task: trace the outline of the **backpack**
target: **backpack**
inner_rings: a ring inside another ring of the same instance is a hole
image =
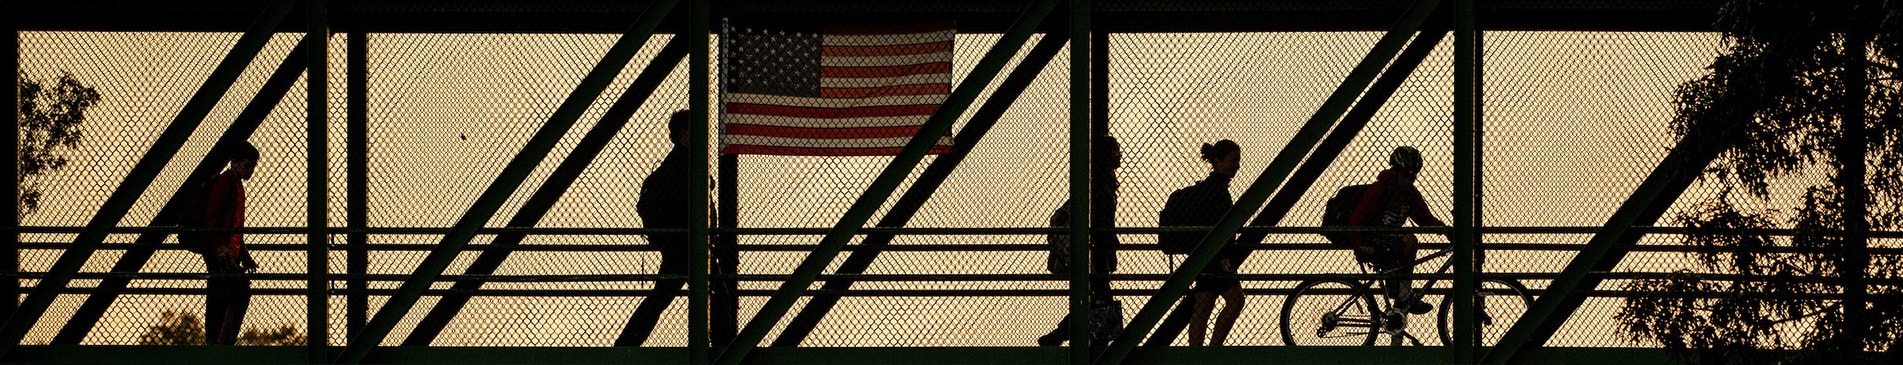
[[[1340,245],[1349,245],[1356,236],[1350,232],[1330,232],[1330,228],[1346,227],[1348,218],[1370,186],[1367,184],[1347,186],[1339,189],[1335,195],[1326,201],[1325,209],[1322,219],[1322,235],[1331,242]]]
[[[205,220],[210,192],[216,177],[193,184],[181,192],[174,215],[170,218],[172,225],[182,228],[206,228],[210,226]],[[181,231],[176,234],[181,247],[190,252],[204,255],[210,253],[212,235],[202,232],[191,232]]]
[[[1071,249],[1068,234],[1058,233],[1053,233],[1046,236],[1050,249],[1046,264],[1047,270],[1052,273],[1057,274],[1070,273],[1069,266],[1071,258]],[[1056,228],[1068,227],[1070,217],[1068,208],[1070,204],[1066,203],[1054,211],[1050,219],[1050,226]]]
[[[1190,195],[1196,194],[1195,184],[1172,192],[1167,199],[1161,211],[1159,211],[1158,224],[1163,227],[1180,226],[1210,226],[1220,219],[1224,211],[1194,206],[1196,198]],[[1163,232],[1158,234],[1158,241],[1161,251],[1167,254],[1188,254],[1195,249],[1207,232]]]

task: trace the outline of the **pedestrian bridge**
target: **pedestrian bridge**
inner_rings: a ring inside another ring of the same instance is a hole
[[[1701,75],[1724,45],[1710,27],[1718,8],[1712,1],[1544,1],[1402,0],[1334,1],[965,0],[926,2],[832,0],[446,1],[271,0],[178,2],[73,0],[5,3],[15,83],[71,78],[101,95],[82,118],[83,140],[50,150],[68,162],[42,172],[16,166],[16,193],[34,196],[31,208],[16,209],[3,288],[12,292],[0,361],[35,363],[838,363],[1669,363],[1670,352],[1625,334],[1617,317],[1628,298],[1660,295],[1629,286],[1697,266],[1692,255],[1714,249],[1686,244],[1673,218],[1722,192],[1697,180],[1720,150],[1671,132],[1675,88]],[[885,156],[821,157],[723,154],[728,32],[743,23],[785,26],[947,21],[956,26],[945,102]],[[1319,234],[1325,202],[1340,187],[1371,182],[1399,145],[1418,146],[1427,161],[1417,184],[1432,212],[1452,226],[1387,230],[1421,235],[1427,257],[1416,272],[1435,311],[1398,321],[1384,317],[1373,275]],[[258,261],[241,343],[272,346],[203,346],[206,266],[170,236],[189,230],[242,233]],[[1119,268],[1107,277],[1125,329],[1098,344],[1035,346],[1061,320],[1089,322],[1091,290],[1081,254],[1069,273],[1046,270],[1053,235],[1082,253],[1090,235],[1120,237]],[[245,183],[247,229],[180,228],[166,222],[192,202],[181,192],[225,168],[213,155],[243,140],[263,151],[257,175]],[[1158,227],[1157,215],[1169,193],[1209,174],[1195,147],[1226,138],[1243,146],[1232,207],[1211,227]],[[1243,260],[1233,265],[1247,301],[1224,347],[1191,347],[1184,330],[1193,306],[1181,305],[1197,274],[1217,266],[1226,236]],[[667,121],[679,109],[694,117],[683,147],[693,171],[689,227],[649,227],[635,212],[644,181],[673,147]],[[691,236],[689,274],[664,274],[651,234]],[[1159,232],[1212,232],[1188,255],[1164,255],[1156,243]],[[1109,226],[1077,214],[1068,228],[1051,226],[1052,211],[1069,202],[1074,212],[1114,205]],[[1872,254],[1903,254],[1903,233],[1878,231],[1869,238]],[[1775,186],[1774,207],[1802,199],[1803,186]],[[686,284],[671,302],[652,298],[668,280]],[[1091,178],[1116,180],[1113,196],[1091,192]],[[1101,153],[1106,135],[1122,147],[1117,161]],[[950,136],[950,150],[926,154],[938,135]],[[1335,304],[1360,305],[1374,306],[1356,314],[1329,311]],[[659,315],[629,317],[645,303]]]

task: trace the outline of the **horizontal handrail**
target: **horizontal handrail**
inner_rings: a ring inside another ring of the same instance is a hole
[[[887,252],[1040,252],[1050,250],[1049,245],[1040,243],[951,243],[947,244],[895,244],[875,246],[847,245],[844,249],[848,251],[863,250]],[[517,245],[472,244],[464,247],[465,252],[501,249],[522,252],[657,252],[658,247],[643,243],[602,244],[598,243],[524,243]],[[1772,246],[1748,248],[1728,248],[1666,244],[1642,244],[1634,247],[1633,252],[1729,252],[1741,250],[1759,253],[1814,253],[1829,252],[1825,249],[1782,246]],[[1488,243],[1480,246],[1488,251],[1577,251],[1585,246],[1578,243]],[[1314,251],[1347,250],[1342,246],[1329,243],[1272,243],[1236,246],[1255,250]],[[803,252],[812,250],[817,245],[805,243],[771,243],[767,244],[739,244],[736,249],[743,252]],[[437,245],[432,243],[373,243],[362,246],[367,250],[375,252],[431,251]],[[257,251],[307,251],[309,246],[303,243],[248,243],[246,248]],[[60,250],[66,247],[65,243],[41,242],[22,242],[19,248],[29,250]],[[1119,249],[1128,252],[1156,251],[1161,248],[1155,243],[1123,243]],[[1903,247],[1896,248],[1874,247],[1869,249],[1872,255],[1903,255]],[[99,250],[126,250],[137,245],[129,243],[108,243],[100,245]],[[1421,248],[1429,250],[1444,248],[1447,243],[1422,243]],[[159,248],[165,250],[184,250],[177,245],[165,244]],[[332,249],[344,249],[344,244],[333,244]]]
[[[878,282],[1066,282],[1069,276],[1061,274],[822,274],[820,278]],[[686,275],[632,274],[533,274],[529,275],[441,275],[438,281],[479,280],[495,282],[538,283],[590,282],[644,282],[665,279],[685,280]],[[1247,282],[1291,282],[1322,279],[1371,280],[1384,278],[1378,274],[1356,273],[1319,273],[1213,274],[1209,277],[1232,278]],[[1769,281],[1761,276],[1714,273],[1629,272],[1600,272],[1589,275],[1612,280],[1632,280],[1663,279],[1679,276],[1708,281]],[[132,278],[146,280],[203,280],[207,274],[191,272],[104,273],[76,273],[74,279]],[[1490,272],[1480,275],[1482,279],[1550,280],[1559,275],[1552,272]],[[357,275],[332,273],[333,280],[354,280],[398,282],[408,279],[406,274],[365,274]],[[777,282],[786,280],[790,275],[776,274],[713,274],[711,277],[756,282]],[[1167,280],[1169,274],[1098,274],[1123,282],[1151,282]],[[256,273],[245,275],[249,279],[267,281],[300,281],[308,279],[303,273]],[[1827,276],[1787,278],[1782,280],[1807,283],[1837,284],[1839,279]],[[1871,278],[1866,281],[1872,285],[1903,286],[1903,278]],[[1452,280],[1452,273],[1415,273],[1414,279]],[[45,276],[40,272],[26,272],[1,276],[22,279],[35,279]]]
[[[928,289],[920,290],[898,289],[858,289],[843,291],[814,289],[801,292],[801,296],[832,295],[851,297],[1059,297],[1068,296],[1068,289]],[[425,296],[439,296],[455,294],[489,297],[642,297],[652,294],[650,289],[492,289],[486,288],[473,290],[431,289],[424,291]],[[1638,296],[1661,297],[1721,298],[1732,296],[1727,293],[1695,294],[1673,294],[1658,292],[1619,290],[1595,290],[1588,293],[1591,297],[1625,298]],[[195,296],[204,295],[204,288],[127,288],[121,294],[140,295],[180,295]],[[253,288],[251,294],[266,296],[302,296],[310,294],[303,288]],[[1248,288],[1243,291],[1248,296],[1283,296],[1293,293],[1293,288]],[[1113,289],[1112,294],[1118,296],[1148,296],[1154,294],[1155,289]],[[774,290],[743,289],[735,292],[745,297],[764,297],[774,295]],[[395,293],[395,289],[366,289],[363,293],[373,296],[387,296]],[[91,287],[71,287],[61,290],[61,294],[89,294]],[[1837,299],[1841,294],[1803,294],[1799,297],[1811,299]],[[1428,295],[1443,295],[1447,289],[1434,288],[1427,291]],[[1529,289],[1529,294],[1537,297],[1545,293],[1540,289]],[[332,288],[331,295],[345,295],[345,290]],[[1345,291],[1317,291],[1326,294],[1345,294]],[[33,289],[30,285],[22,290]]]
[[[863,227],[860,234],[935,235],[1040,235],[1068,233],[1068,229],[1048,227]],[[514,234],[549,235],[644,235],[654,233],[686,233],[685,229],[616,227],[491,227],[479,229],[477,233],[483,235]],[[1360,233],[1396,233],[1446,234],[1452,231],[1447,227],[1311,227],[1245,226],[1240,232],[1279,234]],[[280,227],[208,228],[200,227],[153,226],[120,226],[107,231],[116,234],[171,233],[184,232],[268,234],[306,234],[310,231],[302,226]],[[1603,228],[1594,226],[1502,226],[1478,228],[1481,234],[1595,234]],[[326,230],[326,234],[431,235],[446,234],[449,229],[440,227],[376,227],[359,229],[333,227]],[[739,228],[710,228],[710,232],[717,234],[756,235],[824,235],[828,228],[790,227],[786,228],[764,227],[743,227]],[[1097,232],[1124,234],[1153,234],[1169,232],[1203,232],[1212,228],[1207,226],[1173,226],[1169,227],[1121,227],[1092,229]],[[23,233],[77,234],[85,227],[61,226],[17,226],[4,228]],[[1796,229],[1738,229],[1715,231],[1777,236],[1792,236],[1801,232]],[[1631,227],[1637,233],[1687,235],[1690,230],[1683,227]],[[1891,230],[1870,231],[1871,238],[1903,238],[1903,231]]]

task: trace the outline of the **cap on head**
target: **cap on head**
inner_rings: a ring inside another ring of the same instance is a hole
[[[1388,160],[1390,167],[1399,170],[1411,172],[1417,172],[1421,170],[1422,166],[1422,155],[1416,148],[1409,146],[1399,146],[1391,154]]]

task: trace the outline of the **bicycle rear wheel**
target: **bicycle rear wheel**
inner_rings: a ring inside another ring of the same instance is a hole
[[[1280,330],[1285,344],[1291,346],[1367,346],[1373,344],[1380,329],[1380,315],[1375,299],[1364,284],[1340,280],[1309,280],[1299,284],[1283,303],[1280,319]]]
[[[1476,321],[1480,340],[1480,346],[1490,346],[1496,344],[1509,328],[1531,307],[1533,300],[1525,286],[1517,280],[1505,279],[1486,279],[1480,281],[1476,293],[1480,298]],[[1443,297],[1438,316],[1438,330],[1442,344],[1451,344],[1453,325],[1452,295]]]

